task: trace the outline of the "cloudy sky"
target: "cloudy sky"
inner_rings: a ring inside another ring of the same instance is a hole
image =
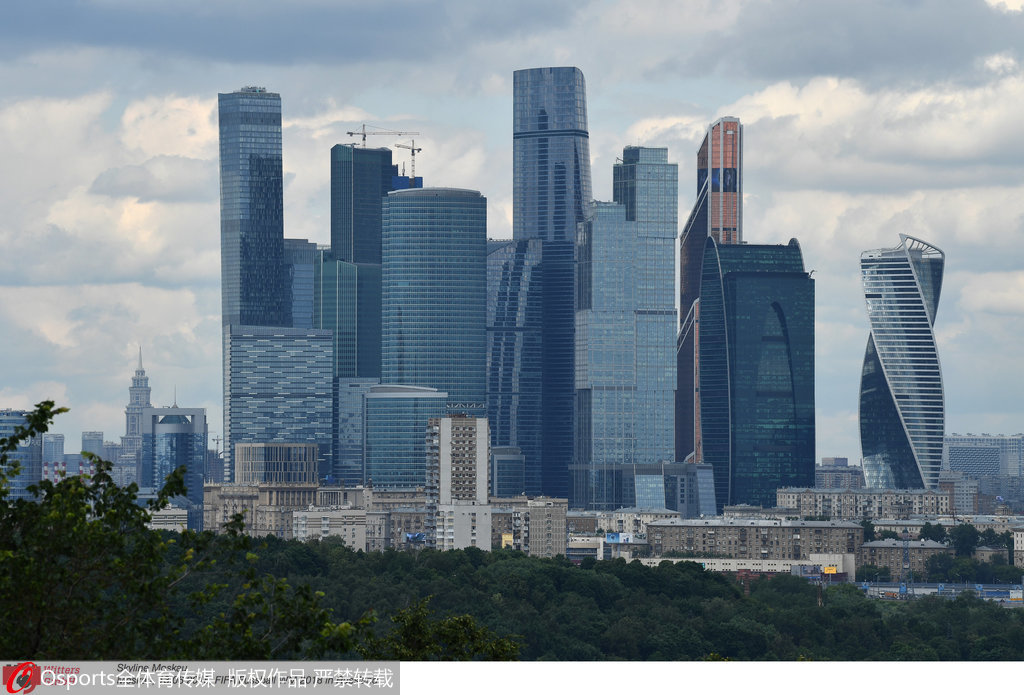
[[[936,327],[945,381],[948,432],[1018,432],[1024,430],[1024,374],[1019,357],[1024,316],[1024,12],[1021,1],[741,0],[524,0],[509,2],[391,0],[387,4],[330,0],[148,0],[38,0],[6,7],[0,38],[0,407],[25,408],[46,397],[72,408],[56,425],[75,452],[82,429],[99,429],[115,441],[124,431],[124,406],[140,343],[157,405],[178,404],[208,409],[211,432],[222,431],[216,94],[255,84],[281,93],[283,102],[286,236],[329,241],[329,149],[362,123],[419,132],[417,170],[429,184],[477,188],[488,197],[489,236],[511,236],[512,71],[528,67],[575,64],[586,74],[595,197],[610,200],[612,162],[625,144],[665,146],[680,168],[680,218],[685,220],[695,196],[695,151],[708,122],[727,114],[745,122],[745,238],[751,243],[783,243],[796,236],[817,282],[817,455],[860,457],[856,393],[868,329],[858,275],[860,251],[897,245],[899,232],[921,237],[947,252],[947,267]]]

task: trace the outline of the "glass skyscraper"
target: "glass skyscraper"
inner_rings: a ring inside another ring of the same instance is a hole
[[[8,476],[6,482],[9,499],[32,499],[33,497],[27,490],[28,486],[37,484],[42,476],[42,467],[43,441],[41,435],[36,435],[18,446],[15,450],[8,454],[9,463],[16,463],[21,467],[18,476],[11,476],[9,469],[3,472]],[[17,428],[27,426],[28,410],[0,409],[0,438],[11,437]],[[97,452],[102,455],[102,447]]]
[[[176,406],[168,408],[157,408],[147,407],[141,410],[141,448],[139,457],[142,486],[159,489],[171,473],[178,468],[184,466],[186,470],[185,481],[187,492],[185,498],[171,500],[188,510],[188,528],[202,531],[203,486],[207,451],[208,432],[205,408],[180,408]]]
[[[679,327],[677,338],[676,434],[675,439],[677,461],[699,459],[700,414],[696,388],[696,376],[699,335],[698,327],[700,311],[701,271],[707,238],[711,237],[721,244],[742,243],[742,203],[743,187],[742,164],[743,128],[737,118],[725,117],[711,124],[697,152],[696,201],[680,235],[679,254]]]
[[[942,459],[944,428],[944,397],[941,371],[933,328],[943,278],[944,256],[942,251],[919,239],[900,233],[901,244],[895,248],[867,251],[861,255],[861,274],[871,331],[868,340],[862,373],[860,400],[860,427],[865,480],[868,487],[885,488],[936,488]]]
[[[363,398],[365,431],[365,479],[375,487],[408,489],[426,485],[427,479],[426,438],[427,428],[430,418],[445,417],[450,396],[446,392],[424,387],[397,385],[378,385],[370,388]]]
[[[222,322],[227,325],[291,326],[291,288],[283,247],[283,187],[280,95],[258,87],[246,87],[235,92],[218,94],[220,150]]]
[[[574,351],[574,243],[577,224],[583,221],[592,197],[585,83],[582,72],[576,67],[548,67],[515,71],[513,78],[513,237],[516,241],[538,239],[542,241],[541,285],[531,283],[530,290],[542,290],[541,405],[541,483],[543,494],[565,497],[569,490],[568,468],[573,459]],[[527,365],[528,369],[537,370],[537,365]]]
[[[572,470],[572,497],[574,506],[609,510],[636,504],[665,506],[664,480],[659,470],[649,475],[646,467],[674,459],[674,393],[676,385],[675,345],[674,248],[677,219],[678,167],[669,163],[666,148],[626,147],[613,175],[614,203],[595,203],[577,236],[576,301],[576,427],[575,461]]]
[[[490,241],[487,262],[488,283],[487,294],[487,413],[491,426],[491,443],[494,448],[516,447],[523,479],[513,494],[539,495],[542,491],[542,360],[543,297],[542,290],[542,241],[538,239]]]
[[[699,420],[699,462],[713,466],[717,511],[729,504],[775,505],[777,487],[813,487],[815,456],[814,367],[814,282],[804,270],[801,250],[795,239],[787,245],[720,244],[712,236],[706,239],[702,268],[697,373]]]
[[[382,273],[382,383],[435,388],[448,393],[451,410],[475,416],[485,416],[486,370],[486,305],[487,279],[486,256],[486,198],[476,191],[450,188],[422,188],[390,192],[383,204]]]

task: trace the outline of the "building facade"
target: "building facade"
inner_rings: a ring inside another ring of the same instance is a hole
[[[541,239],[543,258],[541,292],[542,322],[541,369],[541,487],[545,495],[564,497],[569,493],[569,467],[573,460],[574,356],[574,245],[577,224],[583,221],[592,196],[585,82],[582,72],[576,67],[547,67],[514,71],[513,80],[513,240]],[[523,304],[534,301],[527,297],[516,300]]]
[[[659,556],[671,551],[692,553],[696,556],[742,558],[772,560],[810,560],[810,555],[858,553],[863,542],[863,527],[852,522],[841,521],[739,520],[735,519],[671,519],[650,522],[646,528],[652,554]]]
[[[28,492],[27,487],[38,483],[42,477],[43,469],[43,445],[42,436],[37,435],[22,443],[13,451],[8,454],[8,465],[15,462],[20,468],[19,474],[12,476],[9,468],[4,470],[9,499],[31,499],[32,495]],[[0,438],[7,438],[13,436],[17,428],[27,426],[28,411],[13,409],[0,409]]]
[[[496,448],[516,447],[523,458],[523,480],[512,494],[540,494],[544,467],[542,398],[543,386],[543,241],[539,239],[488,241],[487,273],[487,415],[491,425],[492,446]]]
[[[697,380],[698,391],[699,461],[713,466],[717,508],[739,503],[766,506],[774,505],[776,488],[813,485],[815,461],[814,365],[814,283],[804,268],[800,248],[795,239],[787,245],[720,244],[710,237],[706,241],[701,280]]]
[[[944,428],[944,396],[941,372],[933,327],[942,283],[944,260],[942,251],[919,239],[901,233],[901,243],[896,248],[867,251],[861,255],[861,275],[871,331],[868,340],[862,372],[860,394],[860,427],[865,479],[869,487],[896,488],[936,488],[942,459]]]
[[[484,416],[486,409],[486,199],[477,191],[446,188],[423,188],[390,192],[383,202],[382,281],[382,383],[435,388],[448,393],[452,411]]]
[[[172,499],[173,503],[188,510],[189,529],[202,530],[202,518],[203,490],[207,451],[208,429],[205,408],[180,408],[175,406],[167,408],[144,407],[139,415],[141,447],[139,451],[139,468],[143,487],[161,488],[169,475],[180,467],[185,467],[185,483],[187,492],[183,499],[179,498]]]
[[[328,330],[249,326],[230,326],[225,359],[226,394],[225,403],[225,465],[231,464],[234,476],[234,446],[245,443],[317,444],[319,455],[319,477],[332,473],[332,369],[333,336]]]
[[[887,490],[838,488],[830,489],[808,488],[780,488],[776,494],[776,507],[794,510],[800,517],[827,517],[833,519],[855,520],[866,519],[906,519],[913,515],[927,515],[931,516],[948,514],[953,511],[953,498],[950,493],[937,490]]]
[[[144,408],[151,408],[151,390],[148,377],[143,366],[142,357],[142,350],[140,345],[137,365],[129,390],[129,401],[125,409],[125,435],[121,437],[121,454],[124,458],[117,461],[109,459],[113,462],[129,465],[133,463],[137,466],[138,474],[142,473],[138,457],[142,446],[142,412]],[[101,456],[106,456],[101,439],[100,449],[83,449]]]
[[[697,152],[696,171],[696,199],[691,212],[680,233],[679,244],[679,321],[676,339],[677,365],[675,460],[700,462],[699,400],[697,396],[697,378],[701,276],[706,240],[710,237],[720,244],[743,243],[743,181],[742,170],[743,128],[737,118],[725,117],[711,124]]]
[[[424,488],[427,482],[426,432],[430,418],[445,417],[450,394],[434,389],[416,386],[394,385],[378,385],[370,388],[364,395],[364,477],[367,485],[377,488],[406,489]]]
[[[674,460],[674,400],[676,381],[675,347],[674,248],[677,217],[678,166],[669,162],[666,148],[626,147],[613,175],[614,203],[594,203],[585,222],[577,230],[575,459],[572,468],[572,506],[608,510],[638,503],[635,467]],[[666,502],[662,482],[659,507]]]

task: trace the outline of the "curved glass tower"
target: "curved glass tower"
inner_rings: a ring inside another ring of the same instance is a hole
[[[861,258],[861,274],[871,331],[868,340],[862,373],[860,396],[860,427],[865,479],[870,488],[936,488],[942,457],[944,429],[944,397],[941,373],[933,328],[941,287],[944,264],[944,252],[919,239],[901,234],[901,243],[897,248],[866,251]]]
[[[485,415],[487,274],[486,259],[486,198],[477,191],[449,188],[421,188],[390,192],[383,202],[382,260],[382,383],[434,388],[448,393],[450,409],[473,416]]]

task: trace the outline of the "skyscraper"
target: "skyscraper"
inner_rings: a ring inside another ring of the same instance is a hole
[[[514,71],[513,90],[513,237],[516,241],[538,239],[542,241],[541,285],[530,283],[529,292],[540,288],[542,313],[541,381],[541,487],[545,495],[565,497],[569,489],[568,468],[573,459],[574,351],[574,242],[577,224],[583,221],[592,196],[585,85],[583,73],[576,67],[550,67]],[[525,365],[527,372],[538,369],[535,365]],[[529,304],[531,299],[519,299],[520,304]]]
[[[712,237],[720,244],[742,243],[742,163],[743,129],[738,118],[725,117],[711,124],[697,153],[696,201],[689,217],[680,234],[679,291],[679,327],[677,339],[676,439],[676,460],[681,461],[699,457],[699,405],[696,393],[696,376],[699,330],[701,267],[704,258],[706,238]]]
[[[933,328],[943,278],[944,256],[942,251],[919,239],[900,233],[901,244],[895,248],[867,251],[861,255],[861,273],[870,327],[861,380],[860,401],[860,429],[865,479],[868,487],[895,488],[937,488],[942,457],[944,428],[944,398],[941,371]]]
[[[486,199],[477,191],[448,188],[423,188],[390,192],[383,205],[382,279],[382,383],[434,388],[447,392],[453,410],[471,415],[485,415],[486,345]]]
[[[674,458],[674,431],[675,351],[674,250],[677,217],[678,165],[668,163],[666,148],[626,147],[613,175],[614,203],[595,203],[577,235],[576,306],[576,446],[572,477],[574,506],[609,510],[637,504],[636,471]],[[664,478],[656,474],[644,482],[660,483],[660,495],[650,496],[658,507],[665,506]]]
[[[142,349],[140,345],[137,368],[134,373],[129,391],[129,402],[125,409],[126,426],[125,435],[121,437],[121,452],[118,463],[131,465],[135,465],[137,479],[141,479],[139,467],[139,454],[142,444],[142,422],[141,417],[143,409],[152,407],[151,398],[151,390],[148,377],[143,366],[142,357]],[[85,449],[103,457],[105,452],[101,449]]]
[[[39,434],[20,444],[14,451],[8,453],[8,463],[16,463],[21,467],[18,476],[11,476],[9,470],[4,471],[7,475],[6,483],[8,491],[9,499],[32,499],[33,497],[27,490],[28,486],[38,483],[42,475],[43,440]],[[17,428],[27,426],[28,411],[11,409],[0,409],[0,438],[11,437]]]
[[[188,510],[188,528],[202,530],[203,487],[208,433],[205,408],[180,408],[176,405],[169,408],[143,408],[140,414],[140,436],[142,443],[139,454],[142,486],[159,489],[171,473],[179,467],[185,466],[186,497],[172,501]]]
[[[283,247],[283,188],[280,95],[258,87],[245,87],[237,91],[218,95],[220,148],[222,325],[291,326],[291,289]]]
[[[319,475],[324,476],[332,472],[331,426],[332,400],[331,372],[332,336],[328,330],[231,325],[225,364],[226,385],[225,404],[225,450],[225,461],[234,445],[242,443],[270,443],[317,444],[319,453]]]
[[[491,444],[496,450],[514,446],[519,464],[518,475],[523,479],[512,485],[514,491],[499,493],[506,496],[521,494],[537,495],[542,493],[542,350],[543,346],[542,239],[489,241],[487,261],[488,284],[487,289],[487,413],[491,426]]]
[[[804,270],[800,247],[794,238],[788,245],[719,244],[713,237],[707,237],[702,268],[697,373],[699,417],[700,462],[713,467],[717,511],[729,504],[774,505],[777,487],[813,486],[815,454],[814,369],[814,282]]]

